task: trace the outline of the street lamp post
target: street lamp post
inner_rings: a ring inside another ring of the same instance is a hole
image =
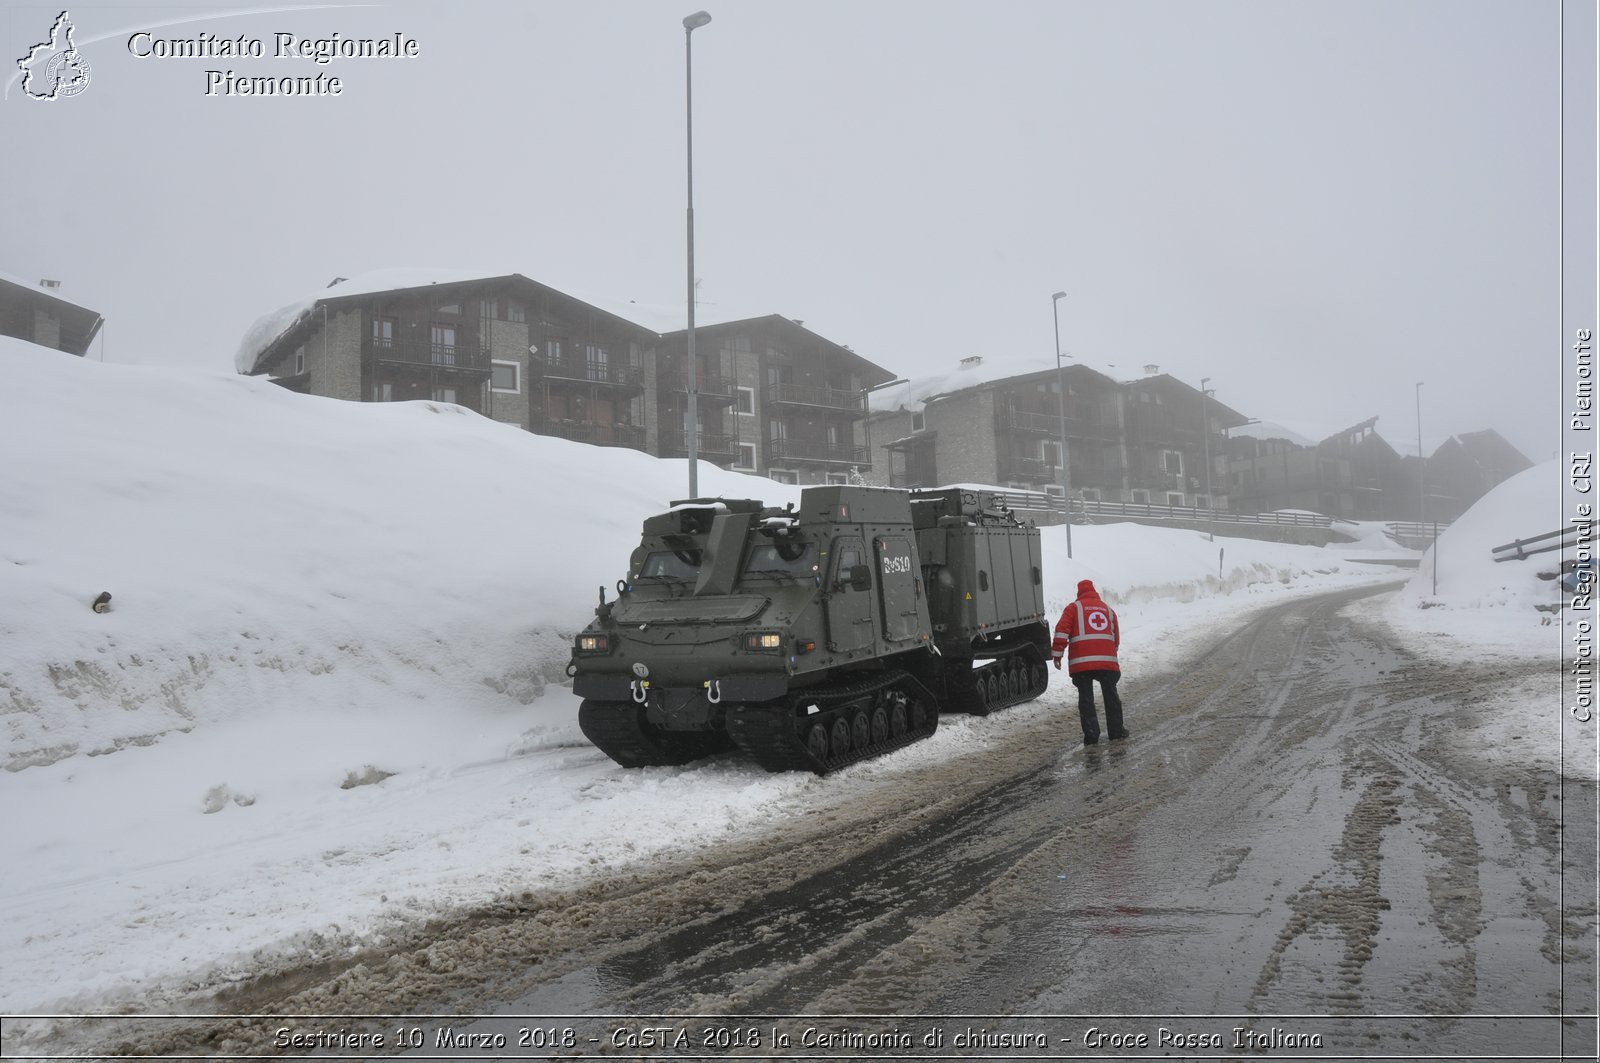
[[[1212,495],[1211,474],[1211,462],[1209,454],[1209,430],[1206,387],[1210,378],[1201,378],[1202,416],[1201,428],[1203,437],[1206,470],[1205,479],[1208,514],[1208,541],[1214,541],[1214,500]]]
[[[1425,459],[1423,455],[1421,421],[1420,395],[1423,382],[1419,382],[1415,385],[1416,405],[1417,439],[1419,466],[1419,502],[1418,525],[1425,523]]]
[[[692,138],[692,31],[711,22],[711,16],[702,10],[685,17],[682,21],[685,31],[686,69],[687,247],[687,422],[685,426],[688,466],[688,489],[690,498],[698,497],[698,481],[697,474],[699,425],[697,402],[697,381],[695,341],[694,224]]]
[[[1059,335],[1059,301],[1067,295],[1063,290],[1052,294],[1053,321],[1055,330],[1055,351],[1058,391],[1058,406],[1060,425],[1060,459],[1062,474],[1063,497],[1065,508],[1065,523],[1068,559],[1072,559],[1072,535],[1071,488],[1065,403],[1066,390]]]
[[[1419,532],[1426,519],[1425,501],[1426,497],[1426,465],[1422,442],[1420,394],[1424,382],[1418,382],[1415,386],[1416,392],[1419,493]],[[1437,595],[1438,540],[1437,535],[1437,524],[1435,524],[1435,534],[1433,538],[1432,594]]]

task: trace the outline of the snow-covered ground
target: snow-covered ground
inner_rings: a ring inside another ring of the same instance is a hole
[[[501,896],[605,876],[652,855],[744,836],[791,815],[844,800],[1051,717],[1069,718],[1061,692],[987,720],[948,716],[933,739],[827,778],[767,774],[731,756],[683,769],[622,770],[587,744],[576,727],[576,701],[561,683],[570,638],[625,567],[641,519],[683,495],[685,464],[526,434],[445,404],[355,404],[293,395],[259,379],[97,364],[0,337],[0,453],[0,673],[0,847],[8,856],[0,894],[0,1014],[133,1006],[148,1012],[298,951],[370,945],[415,920]],[[1047,608],[1060,610],[1081,578],[1093,578],[1123,617],[1129,693],[1260,606],[1290,596],[1405,577],[1408,571],[1349,559],[1414,557],[1366,526],[1362,542],[1316,549],[1113,523],[1075,528],[1070,561],[1061,528],[1044,529]],[[1556,595],[1524,565],[1502,592],[1451,552],[1475,550],[1471,518],[1441,540],[1440,593],[1421,609],[1417,578],[1381,614],[1405,640],[1429,652],[1475,656],[1488,645],[1558,667],[1561,623],[1543,627],[1531,601]],[[798,489],[701,466],[701,493],[791,502]],[[1519,756],[1552,765],[1561,747],[1558,705],[1530,720]],[[109,612],[90,609],[100,592],[112,593]],[[1497,491],[1495,508],[1526,508]]]

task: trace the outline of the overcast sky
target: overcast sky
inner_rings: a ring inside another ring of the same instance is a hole
[[[1536,461],[1560,448],[1558,4],[1515,0],[1092,2],[766,2],[705,0],[714,20],[694,33],[696,265],[703,305],[759,308],[793,317],[902,376],[923,374],[971,355],[1052,354],[1051,292],[1059,290],[1063,349],[1136,376],[1150,363],[1194,385],[1208,376],[1220,402],[1317,437],[1377,415],[1379,431],[1401,451],[1415,450],[1418,380],[1425,450],[1455,433],[1494,427]],[[26,98],[12,76],[0,112],[8,147],[0,215],[0,272],[63,280],[62,294],[105,314],[105,359],[229,372],[240,337],[254,319],[339,277],[389,265],[483,269],[622,300],[683,302],[684,249],[684,2],[481,2],[238,9],[107,3],[69,8],[92,81],[79,95],[46,103]],[[274,35],[415,38],[421,55],[407,59],[273,60]],[[297,99],[206,96],[208,68],[249,76],[339,76],[342,95]],[[159,38],[260,37],[267,58],[135,58],[127,38],[142,29]],[[62,8],[21,4],[1,12],[8,75]]]

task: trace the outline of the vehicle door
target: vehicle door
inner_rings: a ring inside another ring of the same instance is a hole
[[[828,647],[832,652],[846,653],[871,648],[873,639],[873,586],[872,567],[868,564],[863,541],[860,537],[851,536],[834,539],[831,550],[832,560],[826,586],[826,619],[828,631]]]
[[[883,620],[882,632],[885,642],[893,644],[916,640],[922,630],[922,606],[919,583],[920,573],[910,540],[906,536],[890,535],[874,538]]]

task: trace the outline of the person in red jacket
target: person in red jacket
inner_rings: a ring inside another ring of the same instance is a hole
[[[1120,674],[1117,652],[1120,645],[1120,628],[1117,614],[1102,599],[1090,579],[1078,582],[1078,598],[1067,606],[1056,626],[1052,649],[1053,665],[1060,670],[1063,654],[1067,657],[1069,675],[1078,693],[1078,705],[1085,745],[1097,744],[1100,735],[1093,690],[1095,680],[1099,681],[1105,705],[1106,728],[1111,740],[1124,739],[1129,733],[1124,726],[1121,701],[1116,689]]]

